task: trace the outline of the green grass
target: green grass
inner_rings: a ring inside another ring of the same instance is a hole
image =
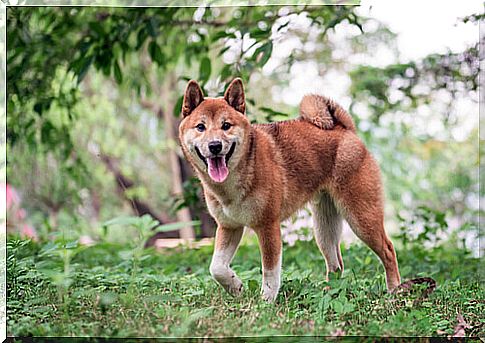
[[[484,284],[479,282],[478,272],[480,261],[462,250],[452,246],[442,246],[426,251],[418,246],[398,251],[401,272],[404,280],[418,276],[431,276],[439,283],[436,291],[423,301],[414,305],[413,295],[398,297],[386,294],[383,268],[373,253],[367,248],[356,244],[342,250],[346,269],[342,277],[327,284],[324,280],[325,267],[323,259],[313,242],[299,242],[293,247],[284,246],[282,288],[275,304],[268,304],[261,300],[259,292],[261,281],[260,258],[256,242],[249,239],[241,247],[232,265],[245,284],[245,294],[239,298],[230,297],[211,278],[208,271],[212,247],[196,249],[177,248],[158,252],[109,243],[100,243],[89,248],[79,247],[75,242],[38,244],[9,238],[7,246],[7,328],[9,336],[74,336],[153,337],[295,335],[331,335],[339,332],[348,335],[391,336],[426,336],[451,335],[457,322],[457,315],[461,313],[470,327],[466,329],[466,335],[485,336],[485,299]]]

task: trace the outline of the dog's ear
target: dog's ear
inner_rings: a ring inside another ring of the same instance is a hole
[[[228,104],[239,112],[245,115],[245,97],[243,84],[241,78],[235,78],[228,87],[224,95],[224,97]]]
[[[204,96],[202,90],[198,84],[195,80],[190,80],[186,88],[183,101],[182,112],[183,117],[187,116],[204,100]]]

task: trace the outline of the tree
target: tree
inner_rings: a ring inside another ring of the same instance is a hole
[[[290,18],[305,13],[322,38],[339,23],[346,22],[356,26],[360,25],[351,6],[286,6],[282,12],[273,7],[213,8],[82,8],[70,7],[8,8],[7,15],[8,48],[7,97],[8,108],[7,135],[9,150],[24,146],[42,155],[50,154],[59,164],[67,166],[66,177],[73,176],[73,171],[79,174],[75,179],[77,189],[92,189],[92,173],[102,174],[96,161],[100,154],[120,161],[119,172],[139,184],[144,175],[131,166],[120,163],[124,160],[136,161],[131,150],[143,133],[125,124],[125,120],[147,120],[143,111],[130,115],[131,109],[126,107],[135,105],[147,109],[165,131],[170,161],[157,157],[157,163],[167,163],[173,167],[162,169],[163,173],[174,176],[186,169],[175,156],[176,143],[172,141],[173,127],[168,121],[179,115],[181,103],[181,81],[196,77],[208,94],[215,89],[215,95],[222,94],[227,83],[238,75],[248,81],[252,73],[261,69],[272,55],[274,34],[287,29]],[[95,118],[85,110],[89,106],[95,113],[102,107],[113,110],[111,104],[89,103],[100,90],[117,99],[116,109],[123,110],[118,117],[124,123],[113,123],[112,118]],[[134,186],[127,191],[127,196],[138,201],[150,195],[146,187]],[[15,179],[15,171],[23,162],[9,156],[8,174]],[[234,63],[226,64],[220,60],[222,54],[236,51]],[[178,193],[190,180],[175,177],[174,190]],[[105,133],[114,134],[113,139],[98,133],[97,125],[103,125]],[[200,209],[192,203],[191,212],[200,214]],[[191,204],[186,197],[176,208],[180,211],[180,204]],[[135,147],[139,152],[148,149],[140,145]],[[130,135],[131,139],[119,136],[119,132]],[[126,97],[137,100],[129,103]],[[249,97],[250,111],[253,102]],[[127,150],[119,151],[123,145]],[[117,145],[107,144],[110,140]]]

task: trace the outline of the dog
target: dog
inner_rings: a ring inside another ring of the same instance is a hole
[[[262,298],[269,302],[275,301],[279,290],[282,260],[282,246],[280,223],[289,217],[310,202],[314,221],[314,237],[326,263],[327,281],[330,273],[343,272],[344,266],[339,245],[342,229],[342,219],[346,220],[358,237],[377,254],[385,268],[387,289],[391,291],[399,285],[400,277],[395,251],[384,229],[384,211],[381,179],[378,165],[357,135],[355,125],[350,115],[334,101],[320,95],[308,95],[303,98],[300,107],[300,118],[266,124],[251,124],[246,115],[245,95],[242,81],[238,77],[230,83],[222,98],[205,98],[199,84],[192,79],[187,85],[182,104],[182,119],[179,128],[179,137],[183,153],[194,169],[201,182],[208,209],[217,224],[214,252],[210,266],[211,276],[233,296],[241,294],[243,285],[230,266],[243,234],[244,226],[252,229],[257,233],[262,259]]]

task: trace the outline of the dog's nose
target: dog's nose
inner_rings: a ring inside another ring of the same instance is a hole
[[[216,154],[220,153],[222,150],[222,142],[218,141],[213,141],[208,144],[208,147],[211,153]]]

